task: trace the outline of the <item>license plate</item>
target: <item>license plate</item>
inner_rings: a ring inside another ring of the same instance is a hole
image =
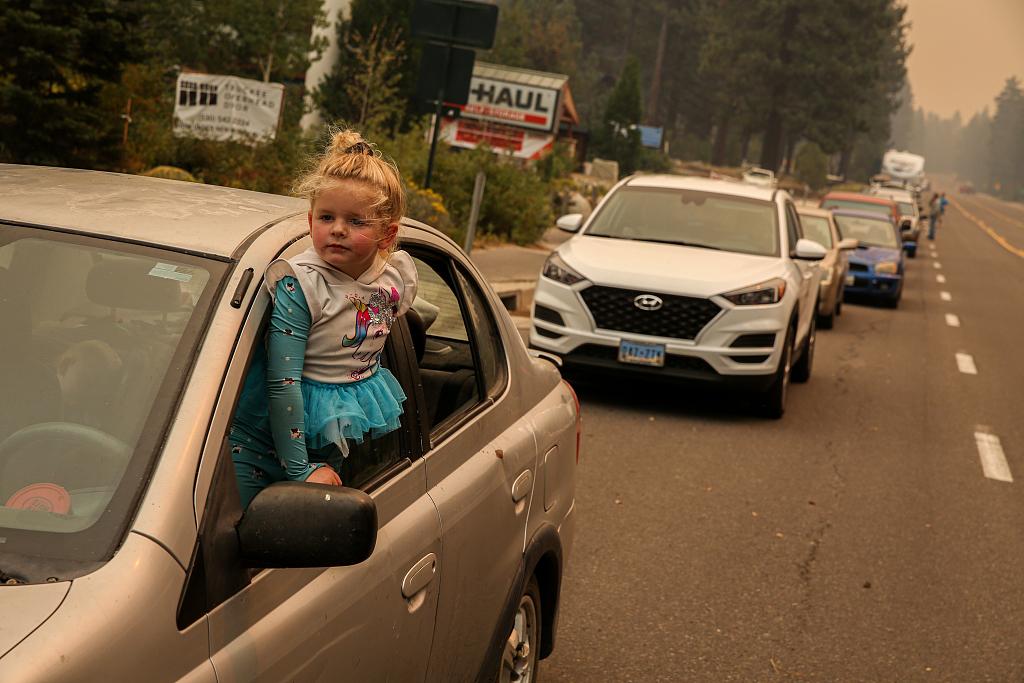
[[[665,354],[665,346],[662,344],[654,344],[633,342],[624,340],[620,342],[618,357],[618,362],[659,367],[664,366]]]
[[[855,276],[853,275],[847,275],[845,279],[845,284],[849,286],[853,286],[855,283]]]

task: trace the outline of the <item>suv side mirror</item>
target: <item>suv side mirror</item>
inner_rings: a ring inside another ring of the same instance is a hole
[[[845,238],[840,241],[837,246],[839,250],[852,250],[856,249],[859,245],[858,240],[851,238]]]
[[[804,238],[799,238],[796,244],[793,255],[796,259],[811,260],[822,260],[827,254],[827,250],[820,244],[812,240]]]
[[[556,226],[563,231],[574,233],[578,231],[583,221],[583,215],[579,213],[562,215],[556,222]]]
[[[247,566],[266,568],[300,568],[356,565],[369,558],[375,546],[378,527],[375,503],[367,494],[356,489],[328,485],[286,481],[270,485],[253,499],[237,527],[240,555]]]

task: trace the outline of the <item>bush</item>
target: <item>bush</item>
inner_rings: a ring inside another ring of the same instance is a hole
[[[816,143],[806,142],[800,146],[796,155],[795,162],[796,167],[795,172],[797,179],[809,186],[816,192],[827,186],[828,158]]]

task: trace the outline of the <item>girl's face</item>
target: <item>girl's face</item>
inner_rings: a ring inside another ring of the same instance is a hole
[[[310,231],[315,251],[325,261],[354,279],[367,270],[373,263],[378,252],[390,248],[397,236],[398,224],[376,216],[374,210],[377,194],[369,184],[355,179],[345,179],[334,183],[317,197],[308,216]]]

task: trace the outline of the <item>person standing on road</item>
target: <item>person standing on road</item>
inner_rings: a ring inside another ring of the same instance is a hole
[[[378,361],[394,321],[407,312],[416,296],[418,279],[415,264],[405,251],[395,251],[400,219],[405,210],[405,194],[398,170],[356,132],[337,132],[314,170],[300,178],[295,191],[310,201],[308,219],[313,247],[289,259],[274,261],[266,271],[266,284],[273,300],[265,353],[257,353],[246,381],[229,436],[243,508],[266,486],[284,480],[341,485],[339,472],[352,442],[383,435],[398,428],[406,396],[396,378]]]
[[[934,193],[929,201],[929,223],[928,240],[935,240],[936,226],[939,217],[940,207],[939,193]]]
[[[939,223],[942,224],[944,217],[946,206],[950,203],[946,196],[945,192],[941,192],[939,200]]]

